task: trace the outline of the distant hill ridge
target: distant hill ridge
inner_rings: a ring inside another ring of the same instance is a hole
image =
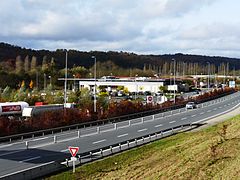
[[[98,61],[102,62],[109,61],[113,62],[120,67],[127,68],[143,68],[145,64],[149,64],[159,66],[164,64],[164,62],[170,62],[173,58],[177,61],[180,61],[188,63],[198,63],[204,65],[209,62],[214,65],[218,66],[222,63],[229,63],[229,69],[240,69],[240,59],[216,56],[191,55],[178,53],[177,54],[153,55],[138,55],[133,53],[108,51],[109,52],[95,51],[91,51],[87,52],[74,50],[69,50],[68,57],[68,62],[70,67],[74,65],[80,66],[84,66],[88,68],[93,65],[94,61],[91,58],[93,55],[96,56]],[[56,51],[42,50],[38,50],[28,49],[17,46],[12,45],[2,42],[0,44],[0,62],[10,60],[14,60],[19,55],[24,59],[27,55],[32,56],[36,56],[40,65],[44,56],[47,56],[49,59],[53,57],[56,61],[57,65],[60,67],[64,67],[65,61],[65,53],[64,49],[57,49]]]

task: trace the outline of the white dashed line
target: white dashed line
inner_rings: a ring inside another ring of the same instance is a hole
[[[211,112],[213,110],[209,110],[206,112]]]
[[[27,159],[20,161],[19,162],[19,163],[26,162],[37,159],[41,158],[41,156],[36,156],[38,157],[35,157]]]
[[[186,120],[188,118],[185,117],[183,118],[180,119],[182,120]]]
[[[175,123],[177,121],[172,121],[170,122],[168,123],[170,124]]]
[[[136,132],[139,132],[146,131],[148,129],[144,128],[146,129],[141,129]]]
[[[59,151],[61,152],[66,152],[70,150],[68,149],[64,149],[64,150]]]
[[[102,140],[96,141],[91,144],[96,144],[106,141],[106,139],[104,139]]]
[[[155,127],[160,127],[164,125],[160,124],[159,125],[155,125]]]
[[[128,136],[128,133],[120,135],[117,136],[118,138],[126,136]]]
[[[202,113],[198,113],[201,115],[205,113],[206,112],[200,112]]]
[[[220,109],[223,107],[218,107]]]
[[[190,117],[195,117],[197,115],[193,115]]]

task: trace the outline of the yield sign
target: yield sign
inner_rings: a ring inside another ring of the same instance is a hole
[[[68,147],[69,150],[72,156],[75,157],[79,149],[79,147],[70,147],[72,146]]]

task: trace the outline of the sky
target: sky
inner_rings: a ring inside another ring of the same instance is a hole
[[[233,57],[240,58],[240,48],[239,44],[240,40],[240,0],[0,0],[0,41],[27,48],[52,50],[61,49],[73,49],[83,51],[121,51],[139,54],[173,54],[178,53]]]

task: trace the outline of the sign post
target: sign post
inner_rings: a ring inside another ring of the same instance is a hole
[[[79,147],[70,147],[72,146],[68,147],[69,150],[71,154],[72,155],[71,160],[73,163],[73,173],[75,173],[75,163],[77,160],[77,158],[75,157],[78,151],[79,151]]]
[[[153,103],[153,96],[147,96],[147,103]]]

